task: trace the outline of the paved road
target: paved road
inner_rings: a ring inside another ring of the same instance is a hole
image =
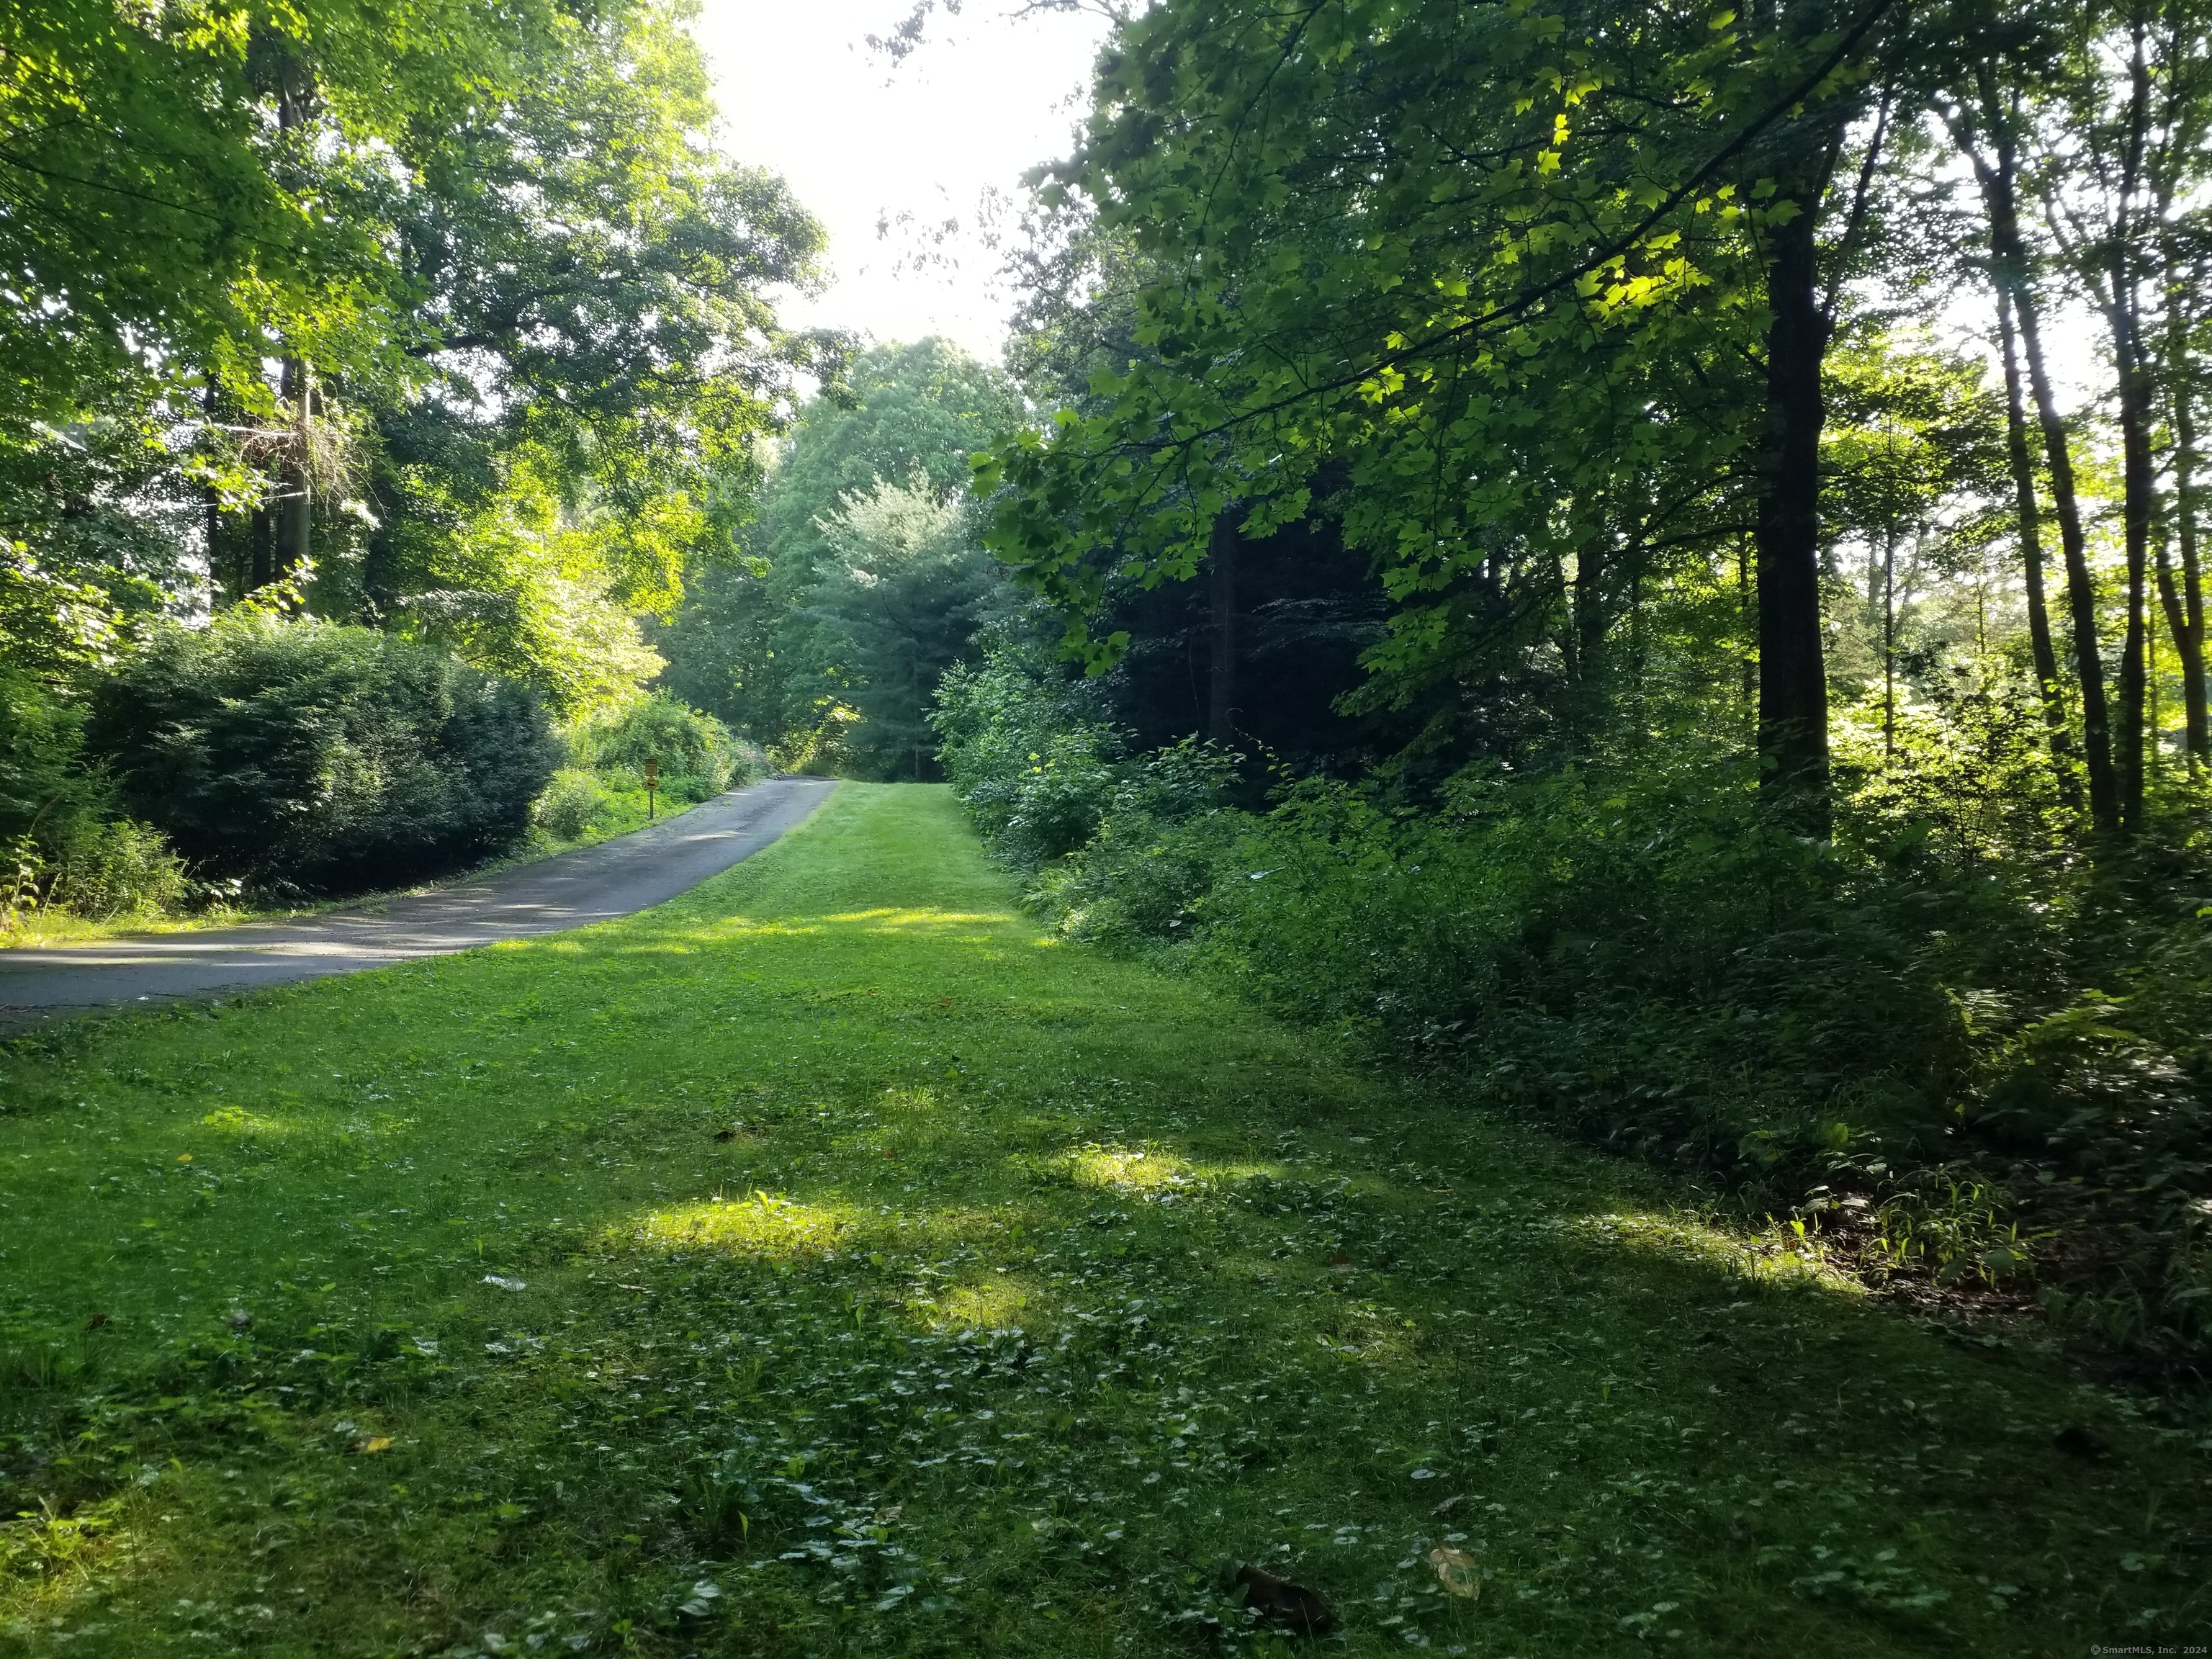
[[[672,898],[764,848],[808,817],[836,787],[832,781],[785,777],[735,790],[657,826],[594,846],[377,908],[207,931],[124,938],[82,947],[0,951],[0,1031],[22,1028],[62,1012],[261,987],[356,971],[510,939],[553,933],[629,915]]]

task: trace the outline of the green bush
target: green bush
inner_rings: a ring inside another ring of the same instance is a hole
[[[222,618],[210,629],[166,629],[96,685],[87,735],[90,750],[111,765],[125,806],[165,832],[198,874],[319,890],[359,890],[449,868],[508,848],[528,830],[531,806],[554,770],[558,748],[534,693],[428,648],[365,629],[244,616]]]
[[[29,837],[33,844],[50,851],[58,848],[79,822],[96,817],[104,799],[98,781],[85,771],[82,762],[83,712],[56,696],[39,680],[0,664],[0,842],[13,844]]]
[[[566,767],[558,772],[533,807],[533,818],[538,829],[555,841],[574,841],[602,826],[609,818],[613,802],[608,791],[591,771]]]
[[[145,824],[121,820],[88,824],[74,836],[52,864],[45,905],[94,920],[158,915],[182,906],[189,889],[185,869],[161,832]]]
[[[182,903],[188,890],[185,870],[159,832],[146,825],[112,818],[109,784],[83,754],[83,710],[59,698],[38,680],[0,668],[0,847],[7,849],[0,905],[13,918],[31,908],[64,910],[95,920],[158,914]]]
[[[1236,781],[1237,757],[1212,745],[1188,739],[1175,746],[1121,765],[1096,832],[1088,842],[1043,869],[1030,897],[1039,907],[1054,914],[1067,936],[1126,951],[1194,939],[1204,899],[1228,867],[1253,819],[1227,805]]]
[[[659,693],[581,726],[569,735],[573,763],[604,775],[618,777],[623,787],[641,787],[647,760],[658,762],[660,795],[665,801],[696,805],[734,785],[759,781],[771,773],[766,757],[756,747],[735,738],[720,721]]]
[[[1113,807],[1121,777],[1113,763],[1122,748],[1118,735],[1101,721],[1085,718],[1078,695],[1009,656],[995,655],[981,668],[956,664],[941,679],[931,721],[940,737],[939,764],[995,851],[1030,869],[1070,854],[1091,840]]]

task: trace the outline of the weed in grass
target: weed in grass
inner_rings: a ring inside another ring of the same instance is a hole
[[[1038,938],[937,789],[848,787],[787,841],[673,904],[608,927],[194,1010],[126,1017],[12,1046],[0,1082],[0,1646],[37,1655],[191,1651],[808,1655],[1285,1653],[1301,1639],[1259,1622],[1235,1576],[1243,1565],[1309,1588],[1335,1617],[1329,1650],[1482,1654],[2063,1654],[2203,1628],[2209,1437],[2179,1405],[2088,1389],[2024,1338],[1969,1342],[1911,1322],[1789,1242],[1746,1239],[1676,1204],[1656,1176],[1586,1156],[1432,1094],[1342,1070],[1316,1044],[1194,984]]]

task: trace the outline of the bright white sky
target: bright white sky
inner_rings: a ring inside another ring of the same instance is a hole
[[[711,64],[724,117],[724,147],[734,158],[780,173],[830,231],[834,284],[822,299],[787,301],[781,311],[787,324],[851,328],[877,340],[913,340],[934,332],[949,337],[986,362],[999,361],[1009,299],[994,279],[1000,260],[975,238],[976,206],[987,186],[1015,194],[1024,169],[1066,153],[1087,93],[1090,66],[1108,25],[1088,11],[1014,17],[1015,0],[968,0],[959,17],[932,16],[924,44],[898,65],[866,46],[867,34],[887,35],[910,10],[913,0],[704,0],[695,32]],[[942,250],[957,260],[957,272],[901,269],[920,239],[896,224],[902,215],[930,228],[956,218],[962,229]],[[890,238],[878,238],[878,224],[893,220]]]

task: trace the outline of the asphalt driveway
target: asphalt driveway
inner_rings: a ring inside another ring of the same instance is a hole
[[[672,898],[763,848],[808,817],[836,787],[834,781],[790,776],[732,791],[662,823],[586,848],[386,903],[295,920],[163,935],[126,937],[84,946],[0,951],[0,1031],[23,1028],[63,1012],[223,993],[353,972],[512,939],[553,933],[629,915]]]

